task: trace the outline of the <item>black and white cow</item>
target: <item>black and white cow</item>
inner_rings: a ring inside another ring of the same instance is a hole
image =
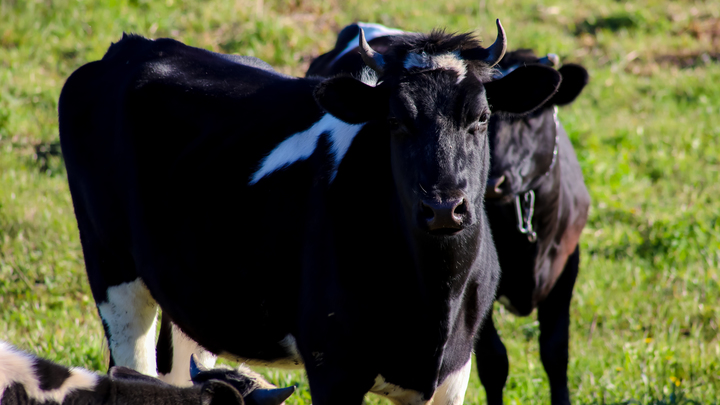
[[[557,107],[571,103],[580,93],[588,81],[587,71],[579,65],[567,64],[559,69],[563,79],[557,94],[535,111],[524,115],[500,113],[491,115],[489,133],[492,166],[486,196],[489,201],[486,206],[502,272],[498,293],[499,301],[515,314],[526,316],[538,307],[541,358],[550,381],[552,404],[569,404],[567,376],[569,333],[569,308],[579,262],[578,239],[587,219],[590,200],[572,144],[557,118]],[[341,31],[334,49],[314,60],[307,72],[307,76],[331,76],[341,73],[360,75],[364,67],[354,40],[362,26],[368,33],[369,43],[380,52],[386,50],[396,36],[409,33],[375,24],[351,24]],[[509,364],[506,351],[493,324],[492,316],[488,316],[475,347],[480,378],[487,392],[488,404],[501,404],[503,390],[508,374]],[[536,65],[557,66],[560,58],[552,54],[539,59],[531,50],[519,50],[506,54],[497,66],[496,80],[502,78],[519,68]],[[540,82],[533,85],[546,86]]]
[[[293,393],[295,387],[280,389],[260,388],[263,384],[257,381],[257,377],[229,369],[196,369],[192,374],[195,386],[183,388],[174,386],[124,367],[113,367],[107,375],[99,375],[81,368],[69,368],[18,350],[6,342],[0,341],[0,402],[4,405],[38,405],[42,404],[79,405],[106,405],[114,404],[137,405],[180,405],[279,405]]]
[[[156,371],[153,340],[158,305],[188,337],[211,352],[255,364],[306,368],[314,404],[361,403],[365,392],[372,391],[400,403],[461,403],[465,394],[475,333],[494,297],[499,268],[482,202],[489,169],[487,127],[490,114],[487,98],[498,99],[493,108],[517,113],[534,108],[554,95],[561,77],[551,68],[519,69],[506,79],[486,85],[505,49],[505,35],[498,21],[498,40],[486,50],[469,34],[451,35],[441,31],[407,36],[380,56],[360,37],[364,60],[375,72],[363,82],[345,75],[326,80],[289,77],[168,39],[152,40],[130,35],[110,47],[103,59],[80,67],[66,82],[59,101],[60,137],[91,287],[106,330],[113,364],[132,367],[148,374]],[[540,78],[551,84],[516,103],[501,103]]]

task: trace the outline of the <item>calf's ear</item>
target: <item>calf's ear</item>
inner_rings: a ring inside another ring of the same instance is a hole
[[[349,124],[359,124],[372,120],[386,117],[388,113],[388,99],[389,95],[386,89],[382,87],[374,87],[348,76],[339,76],[322,82],[314,89],[314,96],[319,106],[332,115]]]
[[[108,375],[111,379],[115,380],[136,381],[150,383],[163,386],[170,386],[170,385],[157,378],[151,376],[145,375],[130,368],[125,367],[121,366],[112,366],[108,372]]]
[[[242,396],[234,387],[224,382],[217,380],[210,380],[202,385],[201,392],[201,405],[243,405],[245,404]]]
[[[492,112],[503,112],[520,115],[529,113],[546,103],[557,92],[562,80],[561,74],[553,68],[541,65],[522,66],[500,79],[484,83],[487,97]]]
[[[589,76],[587,70],[582,66],[575,64],[566,64],[560,68],[559,71],[562,76],[562,83],[557,93],[555,94],[550,102],[551,104],[560,106],[569,104],[577,98],[589,81]]]
[[[201,363],[197,356],[193,353],[191,356],[190,363],[190,373],[191,379],[195,378],[196,376],[202,372],[205,372],[209,370]]]

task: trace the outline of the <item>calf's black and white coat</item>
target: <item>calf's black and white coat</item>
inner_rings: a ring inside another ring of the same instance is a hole
[[[198,370],[193,376],[196,386],[183,388],[172,386],[152,377],[144,375],[123,367],[113,367],[107,375],[99,375],[81,368],[69,368],[25,353],[0,340],[0,403],[4,405],[41,405],[45,404],[78,405],[215,405],[279,405],[291,394],[294,388],[269,390],[260,388],[256,380],[234,370],[225,369],[209,370]]]
[[[306,367],[314,404],[361,403],[365,392],[372,391],[402,404],[460,403],[464,397],[475,333],[493,299],[498,276],[498,264],[482,202],[489,165],[487,97],[521,89],[537,78],[521,70],[494,86],[482,85],[506,47],[500,23],[497,42],[486,50],[470,35],[433,34],[409,36],[394,44],[384,57],[365,47],[365,61],[374,68],[376,80],[363,82],[344,76],[326,80],[293,78],[279,74],[262,64],[211,53],[166,39],[153,41],[130,35],[111,47],[102,60],[82,66],[66,82],[59,101],[60,135],[91,288],[107,333],[113,363],[155,374],[154,331],[158,304],[184,334],[212,353],[260,365]],[[554,69],[539,72],[555,84],[527,101],[532,108],[550,98],[560,80]],[[514,111],[519,105],[496,102],[494,108]]]

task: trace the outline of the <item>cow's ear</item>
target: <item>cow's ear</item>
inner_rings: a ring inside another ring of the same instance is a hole
[[[577,98],[589,81],[589,76],[587,70],[582,66],[575,64],[566,64],[560,68],[559,71],[562,76],[562,83],[558,91],[552,99],[550,103],[561,106],[569,104]]]
[[[224,382],[217,380],[210,380],[202,385],[201,392],[201,405],[244,405],[244,400],[240,393],[232,386]]]
[[[500,79],[485,83],[487,98],[493,112],[504,112],[514,114],[526,114],[545,104],[557,91],[562,81],[561,75],[553,68],[541,65],[522,66]]]
[[[314,95],[317,102],[324,110],[341,120],[350,124],[357,124],[386,117],[388,113],[388,91],[383,87],[374,87],[348,76],[340,76],[323,81],[315,88]]]

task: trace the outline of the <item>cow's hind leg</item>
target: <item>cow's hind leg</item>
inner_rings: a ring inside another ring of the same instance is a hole
[[[205,367],[212,368],[215,364],[217,357],[213,354],[203,348],[194,341],[185,335],[171,320],[168,314],[163,311],[159,336],[157,344],[157,361],[159,378],[168,383],[178,386],[191,386],[192,382],[190,376],[190,358],[194,353]]]
[[[576,248],[575,252],[569,257],[562,274],[548,296],[538,307],[538,318],[541,335],[539,339],[541,359],[549,380],[551,392],[551,404],[570,404],[569,393],[567,385],[567,369],[569,357],[569,337],[570,315],[569,310],[574,286],[578,272],[579,260],[579,248]]]
[[[499,336],[493,322],[492,307],[487,314],[475,347],[477,366],[481,382],[486,392],[487,401],[488,405],[501,405],[503,402],[503,391],[509,372],[509,363],[506,349]]]
[[[81,236],[89,282],[105,332],[110,352],[110,366],[122,366],[129,367],[147,375],[156,375],[155,356],[155,326],[158,307],[144,283],[136,276],[132,260],[123,260],[114,255],[109,254],[96,246],[96,240],[88,236],[88,232],[83,232],[81,226]]]

